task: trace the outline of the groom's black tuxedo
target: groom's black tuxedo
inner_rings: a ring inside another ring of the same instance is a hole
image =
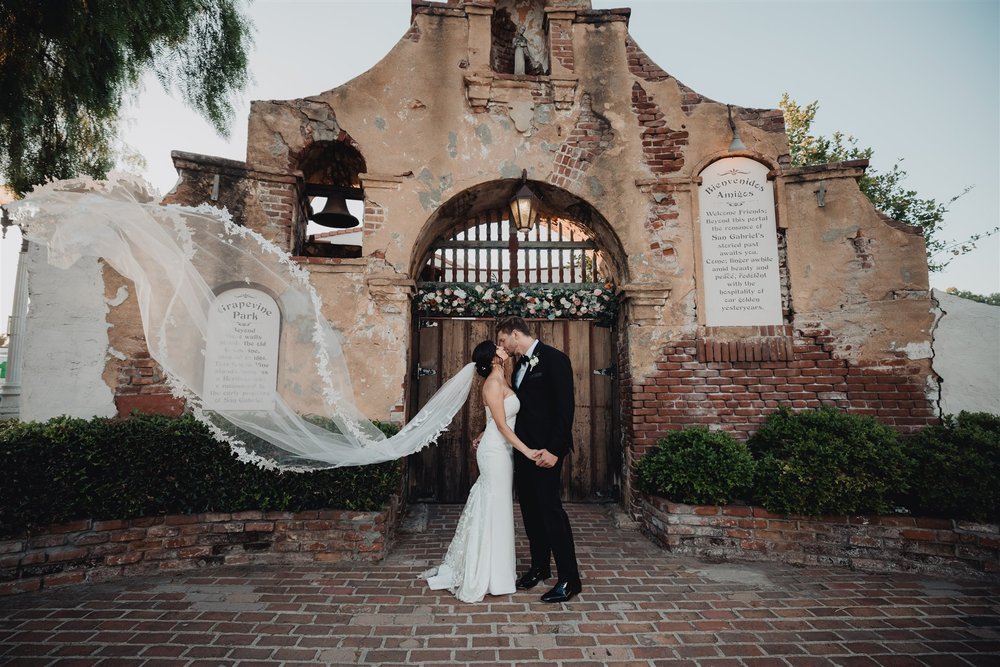
[[[538,341],[532,356],[539,360],[533,366],[530,362],[521,382],[515,389],[521,405],[515,424],[515,432],[529,447],[547,450],[561,458],[573,449],[572,432],[575,405],[573,387],[573,375],[569,359],[563,352]]]
[[[539,467],[519,452],[514,453],[514,482],[531,551],[531,568],[540,572],[549,572],[550,560],[554,555],[560,581],[578,581],[579,577],[571,528],[566,514],[561,505],[561,472],[566,455],[573,449],[572,432],[574,409],[573,375],[569,358],[562,352],[539,341],[530,356],[538,361],[529,365],[521,381],[515,388],[520,404],[515,424],[515,433],[528,447],[547,450],[559,458],[553,468]]]

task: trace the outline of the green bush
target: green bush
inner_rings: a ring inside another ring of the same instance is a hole
[[[297,511],[322,508],[376,511],[400,488],[401,462],[300,473],[270,471],[238,461],[226,445],[215,440],[204,426],[189,416],[177,418],[136,414],[126,419],[80,419],[61,417],[45,422],[0,421],[0,455],[5,477],[0,488],[0,536],[9,536],[50,524],[83,518],[114,519],[166,514],[258,510]],[[390,425],[379,425],[389,435],[396,429]]]
[[[657,447],[643,457],[638,466],[639,487],[643,492],[663,496],[673,501],[691,504],[727,504],[751,487],[755,466],[746,444],[737,441],[729,434],[719,431],[710,431],[700,426],[672,432],[657,442]]]
[[[895,431],[870,417],[854,415],[831,408],[823,408],[795,413],[785,407],[770,415],[765,424],[747,441],[758,463],[754,500],[768,510],[776,513],[812,515],[866,513],[888,513],[894,508],[893,499],[906,490],[912,461],[907,457]]]
[[[902,503],[915,514],[981,521],[1000,522],[1000,416],[984,413],[970,413],[962,411],[957,417],[949,415],[944,417],[941,425],[929,427],[903,441],[908,453],[916,462],[910,493],[902,499]]]

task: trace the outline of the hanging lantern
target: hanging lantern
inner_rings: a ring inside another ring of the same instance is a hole
[[[526,183],[526,171],[524,169],[521,180],[521,187],[510,201],[511,219],[517,231],[526,231],[531,229],[537,220],[541,203],[539,199]]]

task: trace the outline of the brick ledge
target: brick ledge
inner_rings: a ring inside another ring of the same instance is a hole
[[[82,520],[49,526],[44,532],[0,540],[0,596],[82,583],[223,565],[274,564],[305,562],[380,561],[385,557],[394,539],[400,513],[400,500],[395,496],[380,511],[314,510],[295,513],[253,511],[148,517],[119,520]]]
[[[927,574],[1000,581],[1000,526],[953,520],[899,516],[843,516],[813,517],[777,515],[755,506],[694,506],[674,503],[659,497],[640,495],[638,506],[641,529],[672,553],[728,560],[768,561],[804,565],[835,565],[864,571]]]

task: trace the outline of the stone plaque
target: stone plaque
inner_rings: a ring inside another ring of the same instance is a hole
[[[210,410],[245,411],[274,409],[275,403],[280,326],[280,311],[274,299],[262,291],[249,288],[239,288],[226,291],[216,297],[209,311],[205,367],[204,408]]]
[[[768,167],[754,160],[742,157],[732,157],[714,162],[701,173],[702,183],[699,189],[700,227],[702,258],[702,281],[704,288],[705,322],[706,326],[749,326],[782,324],[780,279],[773,188],[767,177]]]

